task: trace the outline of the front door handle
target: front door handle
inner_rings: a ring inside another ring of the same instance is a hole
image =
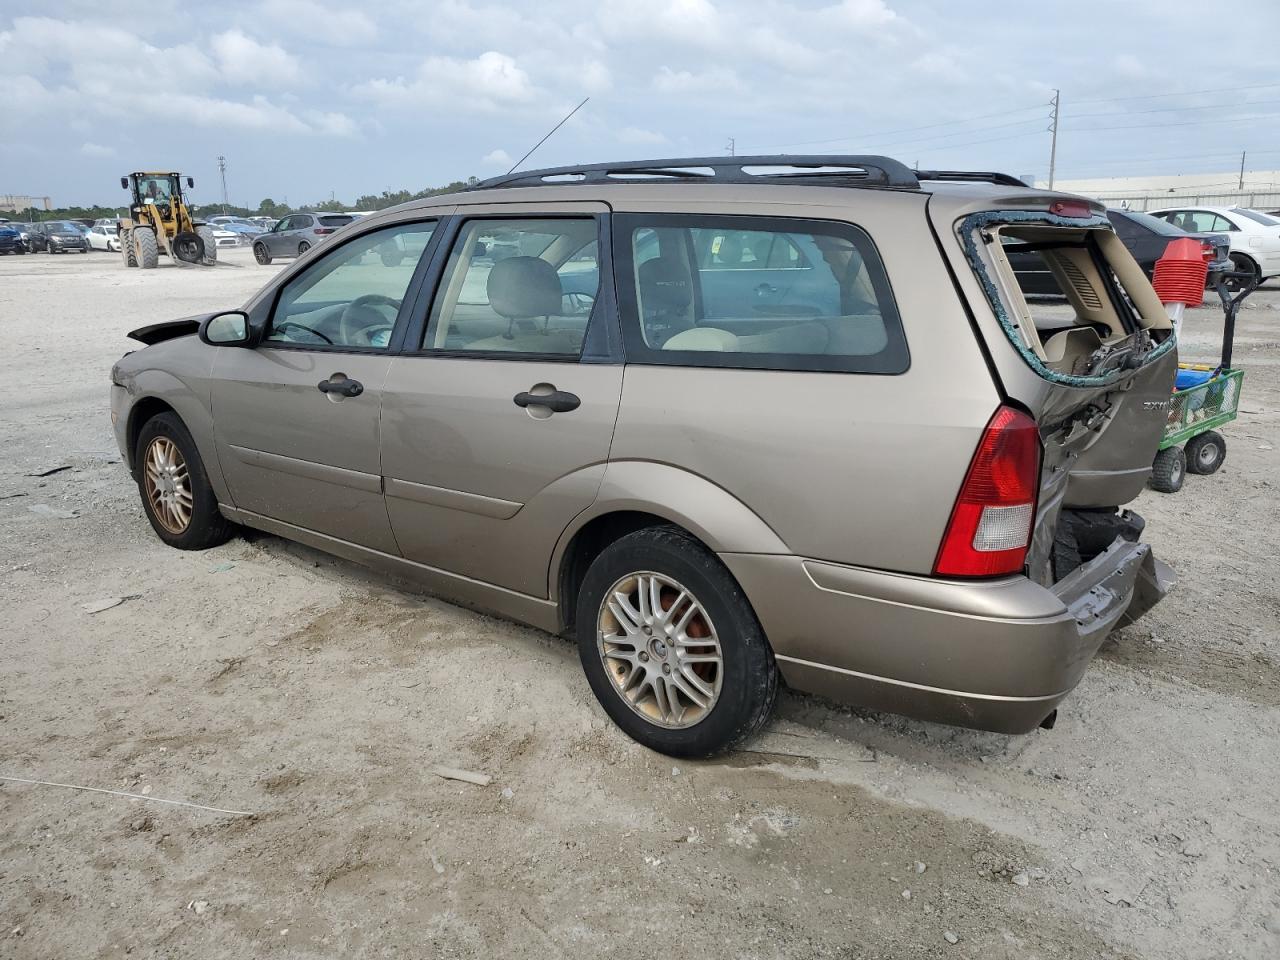
[[[356,380],[348,378],[343,375],[336,375],[330,379],[322,380],[317,384],[317,388],[324,394],[350,398],[356,397],[362,394],[364,390],[363,384]]]
[[[531,406],[538,406],[546,408],[553,412],[569,412],[581,406],[581,399],[573,393],[558,390],[554,390],[550,393],[538,394],[527,392],[522,392],[515,395],[512,401],[518,406],[524,408]]]

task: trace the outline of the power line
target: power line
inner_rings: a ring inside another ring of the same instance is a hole
[[[1224,88],[1156,94],[1142,96],[1086,99],[1076,100],[1075,103],[1080,104],[1118,102],[1125,102],[1139,100],[1148,100],[1168,97],[1191,96],[1222,92],[1233,92],[1280,87],[1280,83],[1268,83],[1252,86],[1239,86]]]
[[[1219,110],[1223,109],[1223,104],[1210,104],[1208,105],[1163,107],[1146,110],[1113,112],[1100,112],[1088,114],[1067,115],[1065,119],[1080,119],[1092,117],[1102,117],[1119,118],[1146,114],[1177,111],[1208,110],[1212,109]],[[1280,104],[1280,100],[1256,100],[1233,103],[1229,106],[1236,108],[1249,106],[1270,105]]]
[[[847,142],[855,140],[878,139],[891,135],[967,123],[990,118],[1010,115],[1034,109],[1043,109],[1042,103],[1027,107],[1010,109],[987,114],[929,124],[867,134],[861,134],[820,140],[798,141],[753,147],[749,150],[764,150],[795,146],[806,146]]]
[[[1043,118],[1033,118],[1031,119],[984,127],[980,127],[902,140],[883,141],[878,138],[847,138],[858,139],[860,143],[865,139],[870,139],[873,145],[879,140],[880,146],[874,149],[915,144],[930,141],[993,131],[1033,123],[1038,125],[1043,123]],[[1042,132],[1038,126],[1036,130],[1027,132]]]
[[[1112,130],[1128,130],[1172,127],[1189,125],[1200,126],[1214,124],[1244,122],[1271,119],[1280,116],[1280,112],[1268,113],[1241,117],[1198,120],[1148,124],[1125,124],[1117,126],[1066,127],[1065,129],[1080,132],[1096,132]]]

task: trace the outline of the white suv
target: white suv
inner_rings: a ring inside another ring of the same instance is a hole
[[[1261,280],[1280,274],[1280,223],[1273,217],[1248,209],[1237,207],[1192,206],[1154,210],[1149,213],[1189,232],[1221,233],[1229,237],[1231,259],[1239,271],[1251,272]]]

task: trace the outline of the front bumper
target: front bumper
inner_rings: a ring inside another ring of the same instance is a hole
[[[1009,733],[1026,733],[1040,724],[1075,687],[1101,643],[1114,628],[1136,620],[1172,588],[1175,574],[1154,556],[1148,545],[1121,540],[1049,589],[1022,577],[966,582],[875,571],[788,556],[733,554],[721,555],[752,603],[772,646],[784,677],[792,687],[859,705],[945,723]]]
[[[115,374],[113,369],[113,380],[110,390],[110,415],[114,435],[124,461],[133,470],[133,451],[129,448],[128,437],[128,418],[130,406],[130,396],[126,387],[114,381]]]

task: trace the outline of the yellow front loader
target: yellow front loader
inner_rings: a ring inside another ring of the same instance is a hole
[[[175,263],[216,265],[216,243],[212,227],[193,219],[182,191],[183,179],[189,189],[194,187],[193,179],[174,172],[135,172],[121,178],[121,186],[131,192],[130,215],[121,220],[118,229],[124,263],[127,267],[156,268],[161,253],[169,256]]]

